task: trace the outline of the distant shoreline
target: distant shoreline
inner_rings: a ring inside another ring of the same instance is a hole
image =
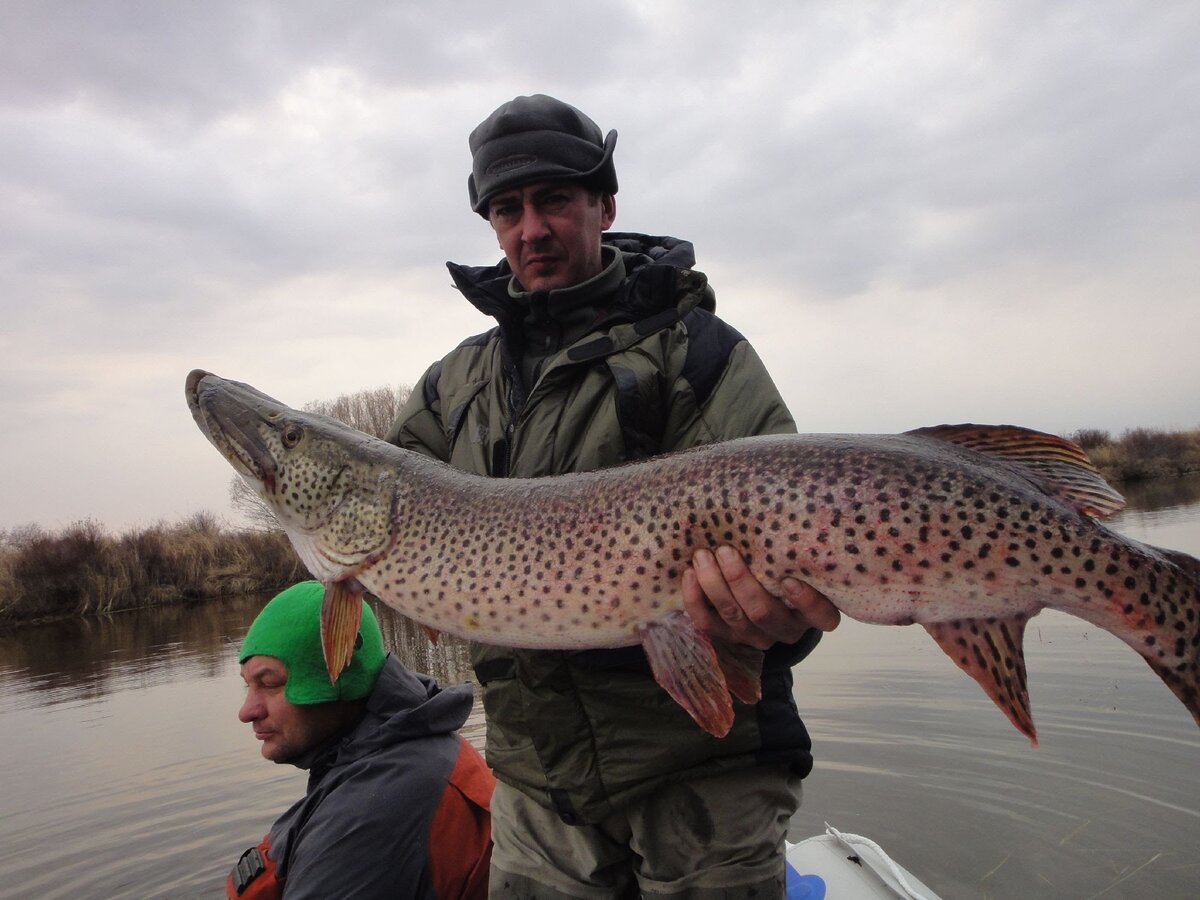
[[[275,592],[308,576],[283,533],[226,529],[210,514],[197,514],[176,525],[161,524],[115,537],[95,521],[83,521],[52,533],[33,525],[2,533],[0,543],[0,629],[65,619],[107,614],[140,608],[187,604],[250,593]]]
[[[1115,486],[1166,477],[1179,477],[1200,473],[1200,429],[1185,431],[1162,431],[1144,428],[1129,429],[1115,439],[1106,431],[1089,429],[1076,432],[1068,437],[1083,448],[1103,477]]]
[[[201,512],[175,525],[161,524],[115,537],[91,519],[52,533],[33,525],[0,532],[0,629],[140,608],[187,604],[250,593],[273,593],[308,576],[284,534],[259,528],[236,530],[223,527],[214,516]],[[1084,448],[1100,473],[1117,487],[1200,473],[1200,430],[1172,433],[1135,428],[1114,439],[1105,431],[1083,430],[1069,436]]]

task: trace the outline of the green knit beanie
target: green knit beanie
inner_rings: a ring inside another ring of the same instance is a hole
[[[320,616],[325,588],[318,581],[305,581],[289,587],[271,600],[256,617],[246,635],[239,656],[240,663],[257,654],[278,658],[286,665],[288,672],[284,695],[289,702],[299,705],[359,699],[371,694],[386,657],[381,632],[376,618],[368,603],[363,603],[359,632],[350,665],[342,672],[335,684],[331,684],[322,649],[320,634]]]

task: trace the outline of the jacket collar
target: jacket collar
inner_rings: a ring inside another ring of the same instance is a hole
[[[404,740],[417,739],[428,735],[453,732],[463,725],[472,707],[472,691],[468,684],[442,689],[427,675],[409,670],[390,653],[367,702],[363,716],[352,728],[317,747],[295,762],[296,767],[309,770],[310,786],[321,780],[331,768],[348,763],[380,748]]]
[[[694,248],[690,242],[670,237],[618,232],[608,232],[601,238],[604,244],[620,254],[625,271],[625,277],[614,300],[617,305],[625,308],[620,318],[637,319],[661,311],[670,300],[672,291],[665,297],[657,290],[640,291],[636,289],[646,278],[656,286],[666,283],[674,284],[674,270],[690,270],[695,262]],[[472,304],[482,312],[496,319],[505,331],[518,326],[526,308],[519,302],[521,291],[511,292],[512,271],[505,259],[492,266],[466,266],[450,262],[447,266],[455,285]],[[566,294],[591,284],[593,280],[574,288],[563,289]],[[700,305],[712,306],[711,290],[706,301]]]

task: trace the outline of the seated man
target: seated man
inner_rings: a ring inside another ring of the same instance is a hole
[[[365,603],[353,661],[331,685],[321,650],[320,613],[324,589],[318,582],[302,582],[280,593],[264,607],[247,632],[239,657],[248,692],[238,718],[252,725],[265,758],[310,771],[306,794],[278,819],[260,845],[245,852],[226,880],[227,896],[244,898],[485,898],[491,848],[489,802],[495,782],[481,755],[456,733],[472,707],[472,692],[467,684],[442,691],[428,676],[413,673],[385,651],[376,617]]]

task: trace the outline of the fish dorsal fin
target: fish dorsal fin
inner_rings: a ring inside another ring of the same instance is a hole
[[[1125,507],[1125,499],[1103,479],[1082,448],[1067,439],[1017,426],[994,426],[971,424],[958,424],[921,428],[905,433],[943,440],[983,454],[1003,459],[1021,468],[1025,475],[1050,494],[1068,503],[1081,513],[1096,518],[1107,518]]]

